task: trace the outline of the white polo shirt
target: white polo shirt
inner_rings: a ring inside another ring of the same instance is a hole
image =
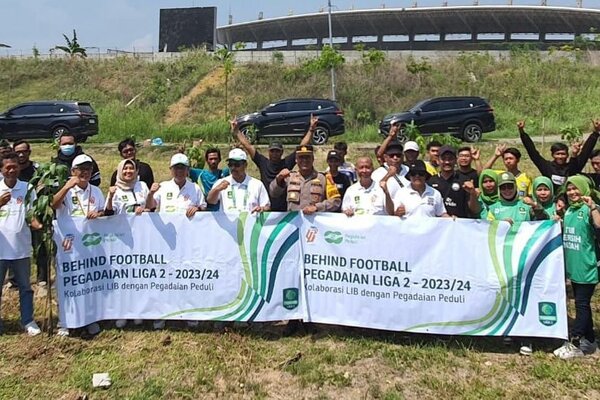
[[[206,207],[206,202],[203,194],[199,186],[191,181],[187,180],[184,186],[180,189],[173,179],[160,183],[160,188],[154,195],[154,199],[157,205],[157,209],[162,213],[170,213],[185,214],[190,206]]]
[[[413,189],[410,185],[402,189],[398,190],[394,197],[393,197],[394,209],[397,209],[402,203],[405,207],[406,211],[405,217],[419,216],[424,217],[439,217],[446,213],[446,211],[441,194],[437,190],[426,184],[425,190],[422,195]]]
[[[26,221],[26,217],[27,211],[31,208],[31,204],[36,198],[35,190],[31,193],[31,197],[28,203],[24,202],[28,188],[28,183],[18,180],[13,188],[9,188],[2,179],[0,182],[0,194],[11,192],[11,198],[7,204],[0,208],[0,248],[0,260],[16,260],[30,257],[32,252],[31,235],[30,228]]]
[[[410,181],[404,177],[408,171],[408,167],[402,163],[400,170],[395,176],[390,177],[387,182],[387,187],[391,197],[393,198],[396,192],[401,188],[400,182],[404,188],[410,185]],[[377,184],[387,175],[388,171],[387,165],[375,169],[372,174],[371,177]]]
[[[219,211],[223,211],[227,212],[234,211],[242,212],[247,211],[252,211],[256,206],[264,207],[270,205],[270,201],[267,190],[264,185],[260,180],[253,178],[246,174],[245,179],[241,182],[237,182],[231,175],[218,180],[213,187],[213,188],[220,184],[221,180],[229,182],[229,186],[224,190],[219,193]]]
[[[115,214],[131,214],[135,213],[135,208],[138,206],[145,206],[149,190],[145,182],[138,180],[135,184],[133,190],[125,190],[117,188],[112,201],[112,206]],[[108,204],[108,197],[106,202]]]
[[[377,182],[373,181],[367,189],[358,182],[352,185],[347,189],[342,202],[342,212],[349,209],[353,210],[356,215],[386,215],[385,206],[385,194]]]
[[[89,211],[102,211],[105,204],[105,200],[102,192],[98,187],[88,183],[87,187],[83,189],[78,186],[76,186],[70,189],[63,200],[61,207],[56,210],[56,219],[68,217],[86,217]]]

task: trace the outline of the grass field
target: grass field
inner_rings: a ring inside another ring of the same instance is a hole
[[[530,357],[518,356],[518,343],[505,347],[501,339],[418,335],[321,325],[315,334],[284,337],[282,325],[256,323],[250,328],[236,328],[220,334],[208,323],[193,331],[175,322],[164,331],[154,332],[149,324],[119,330],[110,322],[103,322],[103,330],[95,339],[49,337],[44,334],[34,338],[25,337],[18,325],[18,297],[16,291],[5,291],[1,310],[7,333],[0,337],[0,399],[52,398],[69,400],[126,398],[130,399],[263,398],[288,399],[432,399],[563,398],[600,399],[599,354],[568,362],[554,358],[550,351],[560,344],[554,340],[535,341],[535,353]],[[103,177],[102,190],[106,192],[108,179],[119,160],[115,145],[87,144],[84,149],[98,161]],[[157,180],[168,179],[168,161],[176,146],[141,148],[137,156],[152,165]],[[113,384],[106,390],[92,388],[92,373],[110,372]],[[54,152],[48,144],[34,144],[32,159],[45,162]],[[349,160],[361,154],[372,154],[373,144],[356,144],[351,146]],[[36,287],[36,320],[43,317],[43,290]],[[316,168],[324,169],[327,147],[317,149]],[[495,142],[483,142],[481,146],[485,159],[491,155]],[[597,293],[592,303],[596,320],[600,309],[600,297]],[[533,165],[527,160],[523,160],[523,169],[534,174]],[[256,168],[250,163],[250,174],[256,176]],[[228,147],[223,144],[222,149],[225,155]]]

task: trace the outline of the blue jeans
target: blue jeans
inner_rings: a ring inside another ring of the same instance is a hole
[[[1,304],[2,288],[4,284],[6,273],[9,268],[13,271],[14,279],[18,286],[19,293],[21,320],[21,324],[24,326],[33,321],[33,291],[31,287],[30,280],[31,267],[30,258],[22,258],[24,259],[12,260],[0,260],[0,306]],[[1,329],[1,320],[0,318],[0,331]]]

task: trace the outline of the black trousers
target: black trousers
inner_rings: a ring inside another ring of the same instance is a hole
[[[591,306],[591,299],[594,293],[596,284],[584,284],[572,282],[572,286],[575,299],[575,307],[576,313],[575,322],[572,328],[572,338],[576,338],[578,339],[585,338],[591,342],[594,342],[595,338],[593,326],[593,322]]]

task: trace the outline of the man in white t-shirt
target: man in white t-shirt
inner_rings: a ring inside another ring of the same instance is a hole
[[[199,186],[187,179],[189,171],[189,158],[184,154],[178,153],[173,155],[170,162],[171,180],[153,184],[150,190],[146,204],[147,209],[155,209],[161,213],[167,213],[184,214],[189,218],[193,218],[196,212],[205,210],[207,205],[203,194]]]
[[[208,194],[207,199],[208,204],[219,204],[219,211],[224,212],[261,212],[270,210],[270,202],[267,190],[264,185],[260,180],[253,178],[246,174],[247,162],[247,154],[239,148],[235,148],[230,151],[227,161],[231,175],[221,179],[216,182]]]
[[[344,196],[341,209],[343,213],[350,217],[356,215],[386,215],[385,208],[385,194],[376,182],[372,179],[373,165],[372,160],[368,157],[360,157],[357,161],[356,166],[356,170],[359,180],[348,188]]]
[[[403,148],[402,144],[393,141],[392,143],[385,145],[384,154],[384,158],[385,162],[384,165],[376,169],[372,174],[372,179],[378,184],[388,173],[391,166],[396,171],[389,181],[387,187],[392,198],[398,189],[409,186],[409,182],[405,177],[409,167],[403,164]]]
[[[52,202],[52,207],[56,212],[56,219],[71,218],[79,218],[94,219],[104,215],[104,209],[105,200],[102,192],[98,187],[91,184],[90,180],[92,176],[93,166],[93,160],[87,154],[80,154],[73,159],[71,171],[71,177],[59,191],[54,196]],[[100,331],[100,326],[95,322],[86,326],[87,332],[91,335],[97,335]],[[71,332],[66,328],[60,326],[57,335],[62,336],[69,336]]]
[[[33,293],[30,282],[30,275],[31,269],[30,258],[32,251],[31,232],[26,220],[26,215],[36,197],[35,191],[32,191],[30,199],[26,201],[28,183],[17,180],[20,172],[17,153],[10,152],[2,155],[0,169],[4,179],[0,183],[0,302],[6,273],[9,268],[13,271],[14,280],[17,284],[19,292],[21,323],[28,335],[33,336],[38,335],[41,331],[33,318]],[[34,218],[31,224],[32,229],[40,229],[42,225]],[[2,323],[0,319],[0,334],[2,330]]]
[[[429,175],[425,163],[421,160],[417,160],[410,165],[407,177],[411,180],[408,186],[397,191],[393,198],[393,205],[386,201],[386,207],[388,214],[403,217],[448,217],[441,194],[425,182]]]

